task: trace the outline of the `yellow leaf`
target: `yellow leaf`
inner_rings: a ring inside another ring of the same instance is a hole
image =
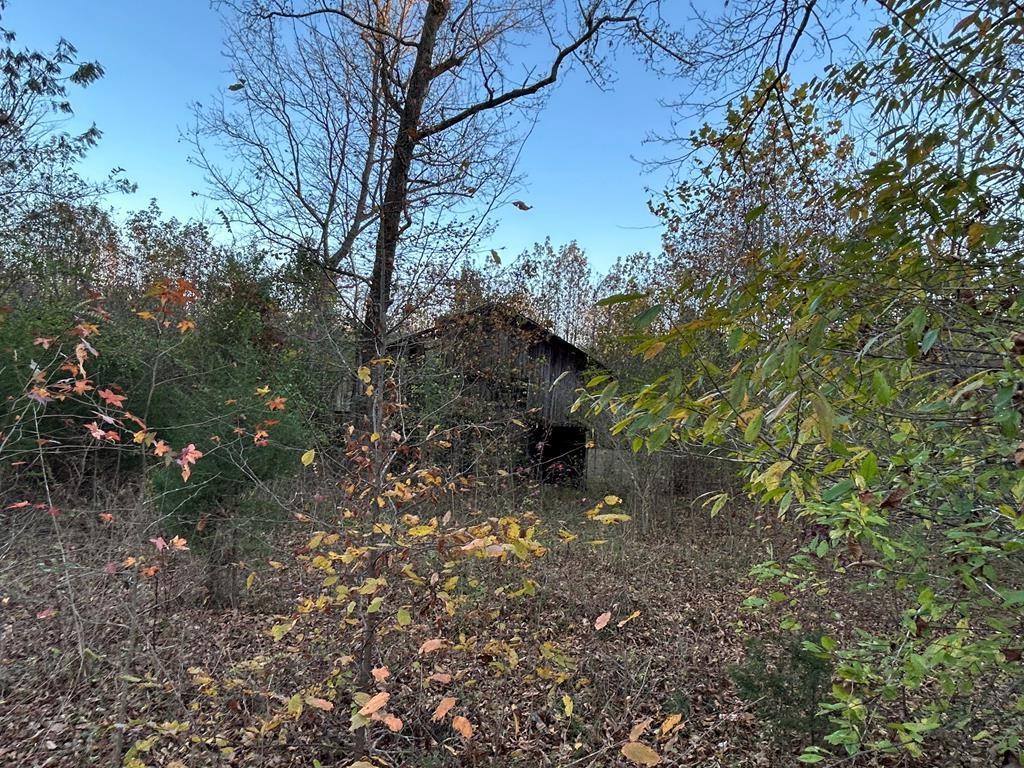
[[[399,608],[396,614],[396,619],[399,626],[406,626],[410,624],[412,620],[409,611],[404,608]]]
[[[566,717],[571,717],[573,712],[574,707],[574,703],[572,698],[567,694],[563,694],[562,699],[563,706]]]
[[[303,466],[310,466],[314,462],[316,454],[315,455],[315,450],[311,449],[303,453],[301,457],[301,462]]]
[[[264,397],[270,393],[270,386],[266,385],[255,390],[256,395],[261,396],[259,397]]]
[[[662,758],[654,750],[638,742],[632,741],[623,745],[621,752],[629,761],[635,764],[645,766],[654,766],[658,765],[662,762]]]
[[[664,350],[666,346],[666,342],[656,342],[646,349],[643,356],[645,361],[654,358]]]
[[[659,730],[662,737],[666,736],[676,728],[680,723],[682,719],[682,715],[677,712],[666,717]]]
[[[605,504],[609,506],[613,506],[618,504],[622,501],[620,497],[613,495],[605,496],[603,500]]]
[[[637,610],[632,612],[629,616],[622,620],[617,623],[617,628],[622,628],[624,625],[637,618],[641,615],[641,611]]]
[[[371,372],[369,368],[365,366],[360,366],[357,370],[356,374],[358,379],[365,384],[369,384],[371,380]]]
[[[302,697],[298,694],[294,694],[289,700],[287,707],[288,714],[296,718],[302,713],[303,705]]]
[[[271,629],[271,635],[275,642],[280,640],[294,627],[296,622],[294,620],[283,624],[274,625]]]
[[[609,525],[627,522],[632,519],[629,515],[618,513],[605,513],[596,515],[592,519],[596,522],[598,522],[604,525]]]
[[[251,572],[246,579],[246,589],[251,590],[255,584],[256,576],[256,572]]]

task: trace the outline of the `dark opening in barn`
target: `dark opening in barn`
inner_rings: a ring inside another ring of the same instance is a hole
[[[539,426],[532,432],[529,452],[531,463],[540,478],[545,482],[581,485],[585,478],[587,433],[583,427],[575,425],[563,425],[559,426]]]

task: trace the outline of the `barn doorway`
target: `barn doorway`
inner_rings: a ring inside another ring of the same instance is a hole
[[[586,447],[587,433],[585,428],[571,425],[555,426],[542,426],[537,427],[532,431],[529,454],[532,467],[542,481],[548,483],[582,485],[585,479],[586,467]]]

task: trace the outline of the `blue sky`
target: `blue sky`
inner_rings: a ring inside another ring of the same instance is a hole
[[[17,33],[20,45],[48,49],[60,36],[72,41],[83,58],[99,60],[107,72],[102,80],[72,95],[78,121],[97,124],[104,134],[100,145],[89,156],[83,169],[87,175],[101,176],[114,167],[123,167],[139,188],[137,195],[111,200],[119,208],[141,208],[154,197],[166,213],[183,218],[208,216],[211,205],[191,193],[205,188],[201,172],[187,164],[188,146],[179,135],[190,119],[189,105],[231,85],[222,53],[222,32],[219,19],[206,0],[143,3],[138,0],[12,0],[3,24]],[[668,116],[658,105],[658,97],[672,97],[672,84],[660,83],[634,60],[618,62],[619,79],[613,91],[601,92],[575,72],[555,89],[523,151],[520,164],[525,184],[517,196],[534,207],[526,213],[510,207],[498,211],[499,228],[487,248],[495,247],[510,256],[549,236],[557,244],[576,239],[600,268],[620,255],[639,250],[658,250],[660,241],[657,220],[647,212],[648,186],[658,190],[664,183],[663,177],[645,177],[631,156],[650,156],[658,150],[642,145],[645,135],[666,125]]]

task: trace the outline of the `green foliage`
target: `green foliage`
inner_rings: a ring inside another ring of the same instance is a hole
[[[1024,387],[1024,294],[1020,291],[1021,163],[1024,147],[1017,84],[1004,53],[1024,45],[1019,23],[998,23],[999,3],[961,14],[941,2],[901,3],[871,38],[876,57],[833,69],[798,93],[832,109],[865,99],[874,106],[882,151],[863,169],[833,178],[828,185],[796,189],[795,205],[807,194],[847,221],[820,228],[764,228],[744,271],[693,281],[698,317],[648,339],[678,349],[695,363],[693,376],[668,375],[596,401],[619,415],[616,429],[634,437],[634,445],[658,449],[671,441],[720,446],[746,465],[747,490],[755,499],[817,532],[793,560],[760,568],[760,578],[798,588],[828,591],[827,574],[837,571],[848,587],[893,595],[884,616],[821,653],[835,665],[835,684],[823,709],[834,727],[826,742],[852,755],[864,748],[924,755],[927,740],[950,728],[996,750],[1016,751],[1023,722],[1015,693],[1022,683],[1018,629],[1022,616],[1024,489],[1021,422]],[[781,81],[770,72],[724,133],[704,132],[719,153],[708,183],[740,188],[772,181],[747,175],[765,145],[745,141],[766,120],[768,136],[791,130]],[[811,167],[822,154],[799,143],[778,147],[796,169]],[[709,333],[729,342],[723,357],[704,356],[698,339]],[[748,225],[771,215],[759,204],[743,214]],[[993,706],[1000,714],[994,722],[978,714]]]
[[[755,638],[747,641],[745,660],[729,669],[729,674],[742,698],[751,703],[757,716],[770,727],[774,737],[780,741],[796,740],[801,743],[816,743],[827,730],[828,719],[819,713],[819,707],[831,687],[832,667],[830,663],[806,648],[804,639],[791,634],[781,634],[768,638]]]

